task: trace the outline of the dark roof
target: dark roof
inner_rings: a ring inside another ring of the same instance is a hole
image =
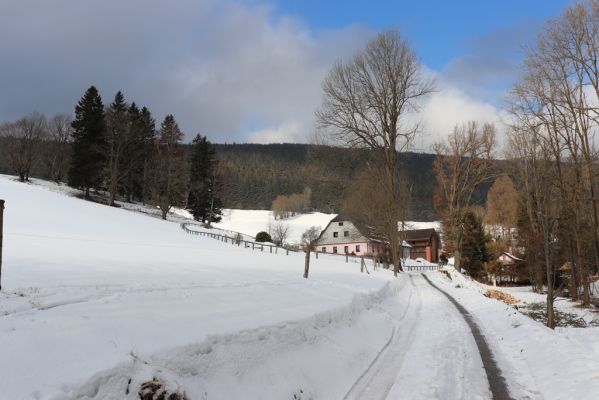
[[[351,221],[351,219],[347,216],[343,214],[339,214],[329,222],[338,222],[347,221]]]
[[[427,229],[407,230],[403,232],[404,239],[407,240],[420,240],[429,239],[434,235],[436,235],[436,232],[434,228],[429,228]]]

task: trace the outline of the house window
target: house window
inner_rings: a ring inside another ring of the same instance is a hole
[[[337,254],[337,248],[335,245],[333,248],[333,253],[336,254]]]
[[[349,231],[344,231],[344,237],[349,237]]]
[[[360,245],[356,245],[355,248],[355,252],[358,253],[360,252]]]
[[[347,254],[349,253],[349,246],[344,246],[344,253]]]
[[[339,222],[338,224],[339,226],[343,226],[343,222]]]
[[[321,251],[324,253],[326,253],[326,247],[322,247]]]
[[[338,232],[333,232],[333,237],[337,238],[338,236]]]

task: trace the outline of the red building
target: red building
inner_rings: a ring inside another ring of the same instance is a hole
[[[399,233],[406,242],[412,246],[410,258],[414,259],[421,258],[433,263],[439,262],[440,238],[439,234],[432,228],[428,229],[408,230]]]

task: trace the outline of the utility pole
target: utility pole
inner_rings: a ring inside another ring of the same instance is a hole
[[[0,291],[1,289],[1,281],[2,261],[2,253],[3,233],[3,219],[4,205],[5,201],[4,200],[0,200]]]

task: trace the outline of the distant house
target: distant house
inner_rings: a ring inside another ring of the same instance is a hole
[[[355,225],[352,221],[341,215],[339,215],[329,222],[329,223],[322,232],[316,243],[316,250],[322,253],[345,254],[352,254],[358,256],[375,256],[385,254],[389,254],[389,243],[373,234],[372,230],[364,227],[360,228]],[[409,258],[410,251],[410,245],[404,242],[403,249],[404,254]]]
[[[515,256],[509,252],[502,252],[495,261],[495,266],[492,279],[499,282],[506,282],[523,283],[529,281],[529,271],[525,260]]]
[[[440,238],[439,234],[432,228],[427,229],[407,230],[400,233],[400,237],[403,237],[406,242],[411,245],[411,258],[414,259],[421,258],[427,260],[428,262],[435,263],[439,262]]]

